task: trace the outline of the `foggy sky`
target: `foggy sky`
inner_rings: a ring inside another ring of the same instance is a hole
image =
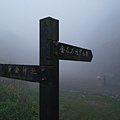
[[[60,29],[59,36],[59,41],[81,47],[91,49],[95,55],[95,49],[99,46],[105,43],[108,43],[113,40],[119,39],[120,37],[119,31],[120,31],[120,0],[100,0],[102,1],[94,0],[62,0],[58,1],[54,0],[43,0],[45,1],[39,0],[1,0],[0,3],[0,61],[3,63],[29,64],[39,64],[39,19],[50,16],[54,18],[59,20],[59,25]],[[75,71],[74,65],[89,64],[80,62],[79,63],[62,61],[60,64],[60,70],[63,64],[69,67],[64,69],[66,70],[72,67]],[[95,59],[94,56],[92,63]]]

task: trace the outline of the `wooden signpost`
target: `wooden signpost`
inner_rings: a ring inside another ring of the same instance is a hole
[[[59,59],[64,60],[68,60],[79,61],[83,61],[90,62],[91,61],[93,56],[91,50],[86,49],[74,46],[62,43],[55,43],[57,46],[57,48]]]
[[[39,82],[39,67],[38,66],[34,66],[30,65],[32,66],[28,65],[20,65],[6,64],[1,64],[0,67],[0,76],[1,76],[9,78],[17,79],[26,81],[35,82]]]
[[[82,48],[62,43],[59,42],[59,21],[50,17],[48,17],[46,18],[42,19],[38,22],[40,22],[40,28],[39,32],[40,36],[40,58],[39,65],[22,65],[4,64],[0,64],[0,76],[3,77],[11,78],[16,79],[33,82],[37,82],[40,83],[40,120],[59,120],[59,59],[64,60],[69,60],[90,62],[93,56],[91,50],[89,50]]]

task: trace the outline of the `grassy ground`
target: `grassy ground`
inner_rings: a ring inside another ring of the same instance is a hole
[[[113,98],[110,96],[95,95],[77,92],[65,91],[61,91],[60,94],[60,120],[120,120],[120,100],[115,98]]]
[[[0,88],[0,120],[38,120],[39,114],[39,107],[38,98],[38,94],[37,85],[35,89],[33,88],[31,88],[27,87],[25,90],[22,86],[22,89],[20,89],[19,85],[24,85],[22,84],[16,84],[17,86],[16,88],[15,83],[13,87],[13,84],[9,84],[10,81],[3,84],[1,81]],[[25,85],[29,86],[27,84]]]
[[[96,86],[95,82],[81,81],[77,83],[77,81],[72,83],[69,82],[65,84],[65,82],[62,89],[60,89],[60,104],[59,102],[60,109],[59,120],[120,120],[120,84],[115,84],[115,81],[113,85],[109,83],[107,87],[102,87],[98,88],[98,86]],[[39,88],[38,84],[34,85],[35,84],[26,84],[20,83],[21,86],[25,86],[25,89],[16,89],[20,86],[15,86],[13,87],[14,83],[10,86],[9,81],[5,84],[5,88],[1,82],[0,87],[0,120],[38,120],[39,114]],[[20,95],[19,100],[17,95],[17,93],[18,95],[18,91],[20,91]],[[12,90],[11,87],[12,87],[14,88]]]
[[[118,81],[112,80],[107,81],[107,86],[106,88],[103,84],[101,87],[98,87],[96,81],[93,79],[81,79],[77,80],[68,80],[66,83],[65,81],[60,84],[61,91],[60,92],[60,120],[120,120],[120,82]]]

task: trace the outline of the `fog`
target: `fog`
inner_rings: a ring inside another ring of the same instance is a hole
[[[110,62],[112,64],[111,60],[107,59],[109,55],[109,50],[106,55],[107,49],[112,51],[116,48],[112,48],[109,46],[105,46],[109,44],[112,45],[115,41],[119,41],[120,36],[119,32],[120,28],[120,13],[119,15],[120,7],[120,0],[112,1],[114,0],[106,0],[102,1],[94,0],[89,1],[83,0],[74,1],[62,0],[61,1],[51,0],[52,1],[46,0],[43,1],[39,0],[22,0],[18,1],[14,0],[6,1],[1,0],[0,5],[0,63],[23,64],[27,64],[27,65],[31,64],[38,65],[39,63],[39,19],[50,16],[54,18],[59,20],[59,25],[60,29],[59,36],[59,41],[88,49],[91,49],[93,53],[93,57],[92,62],[88,63],[84,62],[64,61],[60,61],[60,78],[61,80],[65,78],[68,79],[72,78],[75,79],[79,79],[79,77],[91,76],[94,80],[97,74],[112,74],[108,71],[107,66],[105,67],[106,63]],[[104,62],[105,56],[106,58]],[[101,67],[104,66],[105,68]]]

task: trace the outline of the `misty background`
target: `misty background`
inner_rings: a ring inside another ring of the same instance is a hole
[[[112,1],[114,0],[100,0],[102,1],[94,0],[89,1],[85,0],[76,0],[78,1],[70,0],[60,0],[62,1],[50,0],[52,1],[46,0],[43,1],[39,0],[22,0],[18,1],[14,0],[1,0],[0,3],[0,63],[13,64],[17,64],[38,65],[39,63],[39,19],[49,16],[59,20],[59,41],[65,43],[73,45],[92,50],[93,56],[92,62],[88,63],[86,62],[64,61],[60,61],[60,83],[65,81],[69,82],[70,78],[74,82],[78,80],[79,81],[83,78],[89,80],[95,80],[98,74],[102,75],[105,74],[108,79],[119,80],[120,74],[119,76],[120,66],[119,62],[120,54],[119,55],[120,47],[120,33],[119,35],[120,27],[120,1],[118,0]]]

